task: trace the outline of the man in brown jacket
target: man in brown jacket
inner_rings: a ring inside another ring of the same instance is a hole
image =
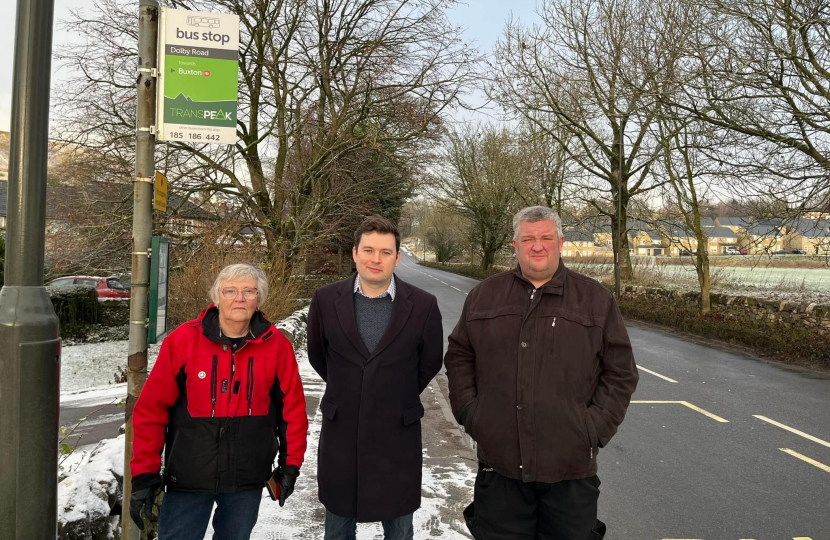
[[[479,470],[474,487],[474,502],[463,512],[475,540],[592,540],[604,537],[605,526],[596,518],[600,482],[597,476],[597,451],[608,443],[622,422],[639,378],[630,343],[620,312],[611,293],[597,281],[567,269],[559,256],[564,241],[559,215],[547,207],[528,207],[513,216],[514,246],[519,263],[517,269],[490,277],[469,293],[458,323],[450,337],[445,359],[453,413],[478,446]]]

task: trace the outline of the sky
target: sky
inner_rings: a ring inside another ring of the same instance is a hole
[[[483,52],[489,52],[502,32],[505,22],[511,14],[525,23],[530,23],[537,19],[535,12],[537,0],[514,0],[507,2],[500,0],[470,0],[465,4],[460,4],[449,13],[450,20],[455,24],[465,28],[465,39],[475,43]],[[0,19],[0,131],[10,131],[10,122],[14,57],[16,0],[3,0],[4,4],[12,4],[12,10]],[[55,0],[55,30],[52,47],[77,38],[59,30],[59,22],[69,17],[69,10],[73,8],[87,9],[93,5],[92,0]],[[64,74],[53,63],[52,87],[59,83]],[[485,100],[479,93],[471,100],[480,104]]]

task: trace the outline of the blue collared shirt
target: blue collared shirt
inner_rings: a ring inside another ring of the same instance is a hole
[[[388,295],[390,296],[392,301],[394,301],[396,292],[396,288],[394,274],[389,286],[385,292],[374,298],[382,298]],[[368,296],[362,291],[360,283],[360,278],[359,273],[356,277],[354,287],[354,293],[359,294],[363,296],[368,298]]]

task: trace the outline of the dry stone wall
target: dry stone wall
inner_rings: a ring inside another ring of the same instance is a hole
[[[710,297],[712,311],[730,319],[756,322],[763,320],[788,326],[796,326],[814,330],[820,335],[830,335],[830,306],[807,302],[796,302],[773,300],[765,300],[752,297],[712,293]],[[637,298],[644,297],[651,301],[684,305],[698,305],[700,300],[700,292],[689,292],[637,286],[626,286],[623,294],[628,297]]]

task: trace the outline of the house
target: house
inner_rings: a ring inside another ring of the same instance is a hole
[[[783,248],[783,234],[778,224],[759,223],[751,226],[739,233],[740,237],[740,245],[742,249],[746,249],[749,254],[770,253]]]
[[[702,226],[703,231],[707,238],[707,250],[709,254],[724,254],[729,248],[737,249],[739,246],[737,233],[728,227],[715,226],[714,224],[710,226]]]
[[[664,255],[667,254],[667,245],[664,245],[664,240],[659,231],[654,229],[652,225],[639,220],[629,220],[628,224],[628,236],[630,251],[633,255],[652,256]]]
[[[584,229],[564,229],[564,235],[565,239],[561,253],[563,257],[589,257],[594,255],[594,235],[590,232]]]
[[[784,249],[790,250],[797,249],[802,249],[809,255],[825,255],[830,254],[830,220],[799,219],[787,227],[787,232],[783,239],[783,243]]]

